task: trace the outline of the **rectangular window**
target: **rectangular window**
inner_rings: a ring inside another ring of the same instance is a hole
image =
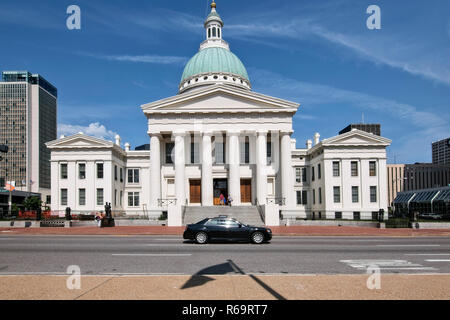
[[[139,169],[128,169],[128,183],[139,183]]]
[[[120,194],[119,203],[121,207],[122,205],[123,191],[120,191]]]
[[[52,196],[48,195],[46,197],[46,204],[51,204],[51,197]]]
[[[305,184],[307,181],[307,172],[306,167],[303,167],[302,170],[302,179]]]
[[[369,164],[369,175],[372,176],[376,176],[376,162],[374,161],[370,161]]]
[[[86,205],[86,189],[79,189],[79,205],[82,206]]]
[[[243,164],[249,164],[249,137],[247,136],[245,137],[244,138],[244,142],[241,142],[240,149],[240,163]]]
[[[302,191],[296,191],[296,201],[297,205],[301,205],[302,203]]]
[[[62,206],[66,206],[68,202],[67,191],[67,189],[61,189],[61,204]]]
[[[131,207],[139,207],[139,192],[128,192],[128,206]]]
[[[99,179],[103,179],[104,175],[103,167],[103,163],[97,163],[97,178]]]
[[[321,179],[321,164],[318,164],[318,171],[317,169],[318,173],[318,179]]]
[[[356,220],[360,220],[361,216],[360,218],[360,212],[353,212],[353,219]]]
[[[352,202],[354,203],[358,203],[359,201],[359,187],[357,186],[352,186]]]
[[[302,191],[302,203],[303,205],[307,205],[307,191]]]
[[[272,162],[272,144],[270,140],[268,140],[266,144],[266,151],[267,165],[270,165]],[[270,139],[270,137],[267,138]]]
[[[312,169],[311,174],[311,180],[314,181],[315,179],[315,172],[314,167],[311,167],[311,171]]]
[[[323,203],[322,202],[322,194],[321,189],[319,186],[318,192],[319,200],[319,204]]]
[[[379,216],[378,218],[379,214],[378,211],[373,211],[372,214],[372,220],[377,221],[379,220]]]
[[[174,143],[172,142],[167,142],[165,145],[165,163],[168,164],[173,164],[172,154],[174,147]]]
[[[63,163],[65,164],[61,164],[61,179],[67,179],[68,177],[68,167],[67,163]]]
[[[342,219],[342,212],[335,212],[335,219]]]
[[[375,203],[373,202],[377,202],[377,187],[375,186],[370,186],[370,202]]]
[[[315,189],[311,190],[313,191],[313,204],[315,204]]]
[[[340,165],[339,161],[333,161],[333,176],[335,177],[339,177],[340,175]]]
[[[120,182],[123,182],[123,168],[120,168]]]
[[[117,165],[115,165],[114,168],[114,178],[117,182],[117,176],[118,178],[117,173],[118,173],[117,170]]]
[[[199,143],[191,142],[190,157],[190,163],[192,164],[196,164],[200,162],[199,159]]]
[[[114,206],[117,206],[117,191],[115,188],[114,193]]]
[[[85,179],[86,177],[86,164],[79,164],[79,179]]]
[[[302,182],[302,171],[301,169],[303,168],[295,168],[296,178],[296,183],[298,183]]]
[[[335,186],[333,187],[334,203],[340,203],[341,199],[340,201],[340,188],[339,186]]]
[[[101,188],[98,188],[97,191],[97,205],[99,206],[103,205],[104,201],[104,195],[103,191],[105,191]]]
[[[358,162],[354,161],[352,161],[351,164],[351,176],[358,176]]]

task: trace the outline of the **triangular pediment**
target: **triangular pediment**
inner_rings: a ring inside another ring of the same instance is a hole
[[[111,148],[115,145],[112,142],[82,134],[77,134],[72,136],[66,137],[56,140],[49,142],[46,144],[50,149],[55,148]]]
[[[369,133],[359,130],[353,130],[353,131],[342,134],[322,141],[322,145],[327,146],[372,146],[376,145],[383,146],[387,146],[392,142],[389,139]]]
[[[295,103],[244,90],[222,85],[216,85],[201,89],[147,104],[142,106],[144,113],[187,113],[223,112],[290,112],[295,113],[299,105]]]

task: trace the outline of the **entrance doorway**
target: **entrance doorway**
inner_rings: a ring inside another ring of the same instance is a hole
[[[190,184],[190,203],[201,203],[201,180],[189,180]]]
[[[240,189],[241,195],[241,203],[251,203],[252,201],[252,200],[251,179],[241,179]]]
[[[214,205],[221,205],[220,200],[220,194],[222,194],[226,198],[224,199],[228,198],[228,184],[227,179],[214,179],[213,182],[213,190],[214,202],[213,200]]]

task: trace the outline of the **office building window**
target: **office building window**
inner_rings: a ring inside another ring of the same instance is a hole
[[[128,206],[131,207],[139,207],[139,192],[128,192]]]
[[[375,186],[370,186],[370,202],[375,203],[373,202],[377,202],[377,187]]]
[[[61,164],[60,169],[61,169],[60,173],[61,171],[61,179],[67,179],[68,177],[68,167],[67,163],[63,163],[65,164]]]
[[[173,164],[172,154],[174,147],[175,144],[172,142],[167,142],[165,145],[165,163],[168,164]]]
[[[357,186],[352,186],[352,202],[354,203],[358,203],[359,201],[359,187]]]
[[[103,205],[104,201],[104,193],[102,188],[98,188],[97,191],[97,205],[99,206]]]
[[[61,189],[61,204],[62,206],[66,206],[68,202],[67,191],[67,189]]]
[[[139,183],[139,169],[128,169],[128,183]]]
[[[351,164],[351,176],[358,176],[358,162],[356,161],[352,161]]]
[[[340,203],[341,199],[340,201],[340,188],[339,186],[335,186],[333,187],[334,203]]]
[[[104,167],[103,163],[97,163],[97,178],[99,179],[103,179],[104,175]]]
[[[79,189],[79,205],[82,206],[86,205],[86,189]]]
[[[369,175],[372,176],[376,176],[376,162],[374,161],[370,161],[369,164]]]
[[[86,177],[86,164],[79,164],[79,179],[85,179]]]
[[[339,161],[333,161],[333,176],[335,177],[339,177],[340,175],[340,165]]]

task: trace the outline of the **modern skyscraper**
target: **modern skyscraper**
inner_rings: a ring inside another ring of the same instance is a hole
[[[447,138],[442,140],[432,143],[432,160],[433,164],[438,164],[442,165],[446,164],[450,164],[450,138]]]
[[[2,82],[0,82],[0,144],[9,145],[9,152],[3,155],[4,159],[0,163],[0,176],[4,177],[9,181],[15,181],[17,190],[32,192],[39,192],[45,195],[50,193],[50,151],[45,147],[46,142],[56,139],[57,133],[57,89],[51,84],[38,74],[32,74],[27,71],[3,71],[2,76]]]
[[[379,124],[368,124],[361,123],[357,124],[351,124],[349,125],[345,128],[340,131],[339,134],[342,134],[351,131],[352,129],[356,129],[370,133],[372,133],[375,135],[380,136],[381,134],[381,125]]]

